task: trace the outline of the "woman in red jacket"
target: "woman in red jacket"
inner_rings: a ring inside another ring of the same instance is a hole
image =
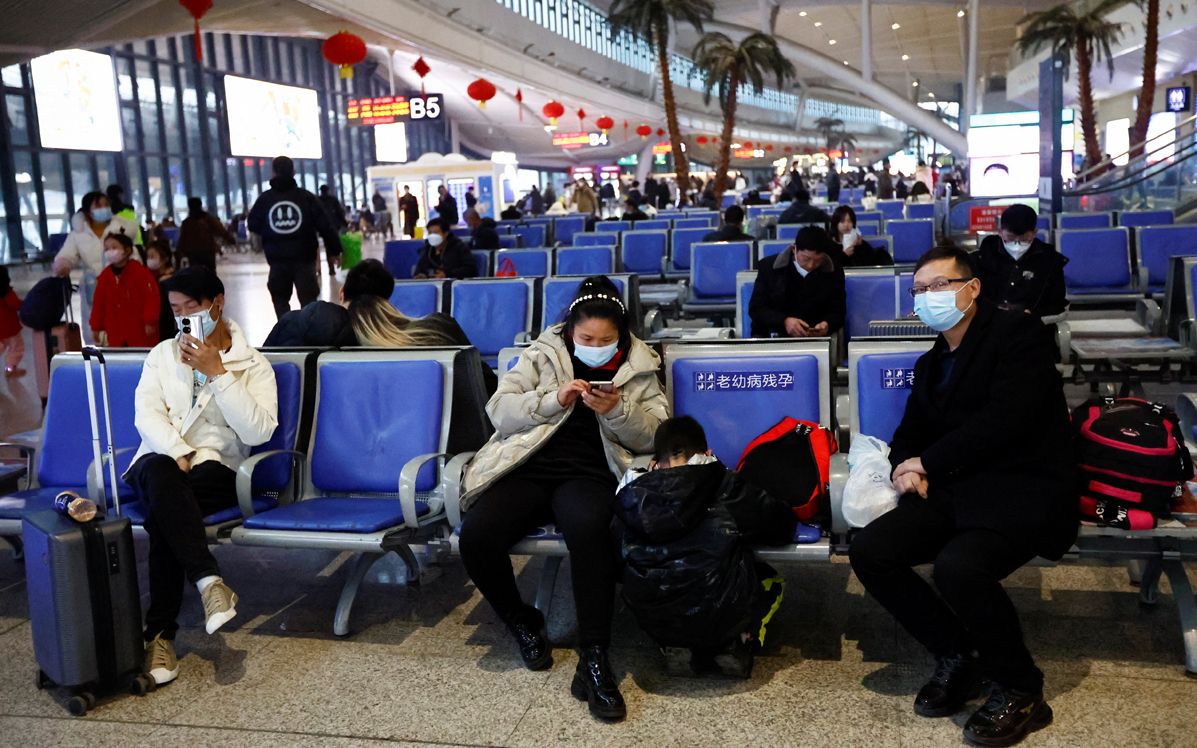
[[[130,236],[120,233],[107,235],[104,240],[106,267],[99,276],[89,322],[98,344],[108,347],[152,347],[159,342],[159,313],[160,297],[158,285],[153,273],[138,261],[131,259],[134,244]]]
[[[23,375],[25,371],[19,367],[25,351],[18,313],[21,306],[21,300],[12,288],[7,267],[0,266],[0,355],[3,355],[5,376],[10,378]]]

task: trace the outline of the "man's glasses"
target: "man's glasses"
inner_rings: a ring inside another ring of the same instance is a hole
[[[972,280],[972,278],[949,278],[937,280],[925,286],[914,285],[909,289],[909,293],[913,298],[929,291],[935,292],[947,290],[952,283],[964,283]]]

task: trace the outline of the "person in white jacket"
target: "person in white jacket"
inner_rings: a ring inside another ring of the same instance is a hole
[[[203,265],[185,268],[163,284],[180,329],[185,315],[202,315],[201,329],[160,343],[148,354],[135,394],[135,425],[143,441],[125,477],[147,507],[145,527],[150,539],[149,564],[150,604],[145,618],[146,670],[160,685],[178,676],[178,661],[172,646],[184,592],[184,579],[196,585],[201,596],[209,635],[235,616],[237,597],[221,578],[217,562],[207,546],[203,517],[236,504],[236,471],[253,446],[268,442],[277,425],[277,389],[272,367],[262,354],[250,347],[240,327],[224,315],[224,286],[216,275]]]
[[[82,276],[80,284],[80,319],[85,321],[89,319],[98,277],[106,266],[103,241],[109,233],[123,233],[132,239],[139,235],[139,228],[135,222],[121,216],[114,215],[106,194],[94,190],[84,195],[81,202],[82,207],[79,214],[82,220],[76,225],[72,222],[72,229],[60,250],[53,260],[52,271],[57,276],[68,277],[73,269],[82,269]],[[90,339],[90,329],[84,324],[86,334]]]

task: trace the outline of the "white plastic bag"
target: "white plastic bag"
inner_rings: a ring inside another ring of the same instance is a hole
[[[843,492],[842,507],[844,518],[851,527],[862,528],[878,517],[896,507],[898,502],[898,495],[890,479],[891,467],[888,459],[889,447],[885,442],[870,436],[859,435],[852,441],[848,457],[850,472]]]

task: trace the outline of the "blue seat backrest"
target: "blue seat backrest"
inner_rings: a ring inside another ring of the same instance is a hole
[[[577,295],[577,291],[583,279],[582,277],[553,277],[544,279],[542,286],[542,329],[546,329],[553,325],[563,321],[569,306]],[[623,278],[610,278],[625,299],[627,295]]]
[[[662,261],[665,256],[668,233],[664,231],[637,231],[624,232],[621,253],[621,259],[624,271],[630,273],[659,275],[661,271]]]
[[[913,285],[913,272],[908,272],[899,273],[898,278],[898,297],[899,317],[906,317],[913,314],[913,298],[910,294],[910,290]]]
[[[1141,211],[1123,211],[1118,214],[1118,225],[1129,227],[1158,226],[1174,224],[1174,214],[1172,210],[1145,210]]]
[[[501,224],[496,224],[496,231],[500,236],[507,235],[511,235],[514,228],[514,224],[510,225],[503,224],[499,223]]]
[[[1037,228],[1046,231],[1050,231],[1052,228],[1051,216],[1046,214],[1038,214],[1036,224]]]
[[[504,259],[510,259],[514,265],[518,276],[527,277],[543,277],[550,274],[551,251],[546,249],[520,249],[518,250],[500,250],[495,257],[495,267],[496,273],[502,265]]]
[[[513,233],[504,235],[500,233],[499,240],[500,249],[513,249],[521,247],[521,237]]]
[[[776,228],[776,239],[783,240],[793,241],[796,237],[798,232],[806,226],[812,224],[802,223],[800,224],[778,224]]]
[[[575,235],[585,230],[586,220],[586,216],[580,215],[575,216],[559,216],[554,219],[554,241],[563,246],[572,246]]]
[[[721,209],[725,209],[735,204],[736,204],[736,196],[732,194],[723,194],[721,201]]]
[[[872,220],[868,221],[857,221],[857,230],[863,235],[875,235],[880,233],[881,229],[881,221]]]
[[[691,263],[691,249],[693,244],[703,241],[704,237],[712,231],[711,227],[707,226],[700,227],[677,228],[672,232],[671,243],[671,269],[678,271],[689,270]]]
[[[546,238],[546,227],[543,225],[522,225],[514,228],[513,233],[520,238],[523,247],[541,247],[545,246]]]
[[[470,250],[476,265],[476,277],[483,278],[487,277],[491,274],[492,268],[492,256],[491,251],[483,250]]]
[[[876,249],[881,249],[890,254],[892,259],[893,238],[888,235],[869,234],[862,232],[862,239]]]
[[[575,234],[573,241],[573,246],[617,246],[619,242],[619,234],[612,232],[582,232]]]
[[[886,221],[904,218],[904,206],[903,200],[879,200],[876,206],[876,210],[881,213]]]
[[[637,230],[670,230],[672,221],[668,219],[651,219],[649,220],[642,220],[634,222],[633,228]]]
[[[905,220],[890,220],[886,222],[886,232],[892,239],[893,244],[891,253],[896,263],[913,263],[925,252],[934,246],[934,226],[933,221],[924,219],[909,219]]]
[[[1137,245],[1140,265],[1148,267],[1149,283],[1154,289],[1160,287],[1165,283],[1169,258],[1173,256],[1190,256],[1197,255],[1197,225],[1189,224],[1148,226],[1137,229]]]
[[[442,310],[439,291],[441,284],[437,281],[397,281],[389,302],[398,310],[406,316],[414,318],[423,317]]]
[[[87,469],[93,460],[92,438],[84,368],[81,357],[55,367],[51,378],[48,401],[43,423],[43,441],[38,456],[38,481],[41,486],[71,487],[84,486],[87,481]],[[134,424],[135,391],[142,372],[142,361],[121,361],[111,357],[107,364],[110,409],[115,449],[137,448],[142,440]],[[132,463],[133,451],[117,456],[118,476]],[[107,442],[102,413],[98,417],[102,453],[106,452]],[[101,403],[98,367],[94,372],[95,403]]]
[[[868,336],[868,323],[872,320],[889,320],[897,317],[897,276],[893,273],[858,273],[845,272],[846,310],[845,330],[849,339]]]
[[[296,362],[272,362],[276,382],[278,401],[278,425],[267,443],[254,447],[251,454],[274,450],[290,450],[296,447],[302,409],[302,370]],[[254,487],[258,490],[276,491],[285,488],[291,474],[291,462],[282,456],[266,460],[254,473]]]
[[[793,244],[792,240],[786,240],[776,239],[774,240],[763,240],[757,242],[757,261],[764,261],[768,258],[776,255],[788,249]]]
[[[433,360],[401,360],[397,361],[332,361],[320,364],[317,410],[311,453],[311,481],[321,492],[342,494],[365,493],[397,493],[400,470],[408,460],[422,454],[440,452],[444,401],[443,370],[441,363]],[[435,469],[430,465],[418,475],[417,490],[430,490],[435,484]]]
[[[403,240],[388,240],[384,246],[384,264],[396,279],[411,279],[412,271],[418,261],[424,245],[424,241],[417,239],[407,239]]]
[[[1073,229],[1104,228],[1112,226],[1112,217],[1110,213],[1066,213],[1058,215],[1057,224],[1057,229]]]
[[[737,272],[747,270],[752,267],[751,253],[753,248],[751,242],[696,243],[691,248],[693,253],[691,274],[692,288],[695,297],[701,299],[727,299],[734,300],[736,291],[735,277]]]
[[[690,217],[673,219],[673,229],[679,229],[710,228],[714,226],[714,222],[713,217],[699,216],[688,216]]]
[[[172,246],[176,244],[179,236],[179,227],[167,227],[163,229],[163,234],[172,245]]]
[[[875,222],[880,223],[885,220],[885,216],[883,212],[879,210],[870,210],[868,211],[857,211],[856,214],[858,223],[861,222]]]
[[[820,421],[819,368],[815,354],[780,354],[774,355],[748,356],[719,356],[682,358],[672,362],[672,379],[673,415],[678,416],[691,415],[703,425],[710,446],[716,457],[729,466],[736,466],[745,447],[758,436],[787,416],[816,422]]]
[[[849,374],[855,378],[859,422],[856,432],[890,442],[896,428],[901,421],[913,381],[914,364],[922,352],[911,351],[867,354],[860,356],[854,371]]]
[[[1123,289],[1130,285],[1131,281],[1128,228],[1106,228],[1099,229],[1057,232],[1057,248],[1069,261],[1063,269],[1068,291],[1081,292],[1093,290]]]
[[[614,253],[611,247],[563,247],[556,250],[556,275],[585,275],[608,274],[614,272]]]
[[[613,220],[595,222],[594,232],[617,232],[631,230],[633,227],[631,221]]]
[[[737,295],[739,296],[739,301],[742,312],[739,329],[737,331],[738,337],[745,339],[751,338],[751,317],[748,313],[752,294],[755,283],[755,278],[750,280],[738,281]]]
[[[934,218],[935,212],[935,205],[932,203],[912,203],[905,206],[905,216],[909,219],[929,219]]]
[[[495,279],[487,281],[455,282],[452,288],[452,316],[458,321],[470,340],[484,358],[494,358],[502,348],[510,346],[519,333],[528,331],[531,326],[530,314],[532,302],[528,284],[519,279]]]

